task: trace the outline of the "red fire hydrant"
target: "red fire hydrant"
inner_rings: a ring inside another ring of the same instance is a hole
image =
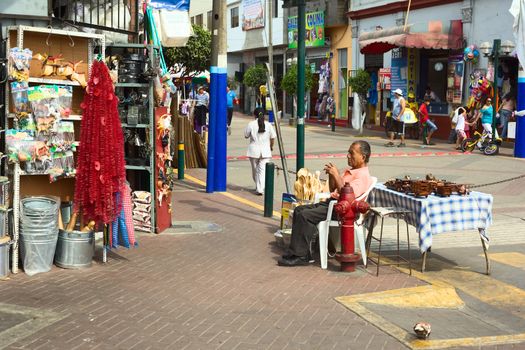
[[[356,201],[353,189],[348,182],[344,187],[341,188],[339,198],[337,204],[335,204],[334,209],[340,220],[341,252],[336,253],[336,259],[341,263],[341,271],[350,272],[356,271],[355,270],[356,263],[361,259],[361,255],[355,252],[354,225],[355,218],[358,213],[364,213],[368,211],[370,207],[365,201]]]

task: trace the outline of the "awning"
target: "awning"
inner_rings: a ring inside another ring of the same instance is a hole
[[[463,49],[463,43],[462,20],[453,20],[448,23],[444,23],[440,21],[432,21],[407,25],[406,29],[402,26],[369,32],[362,33],[359,37],[360,52],[364,54],[381,54],[397,47],[436,49]]]

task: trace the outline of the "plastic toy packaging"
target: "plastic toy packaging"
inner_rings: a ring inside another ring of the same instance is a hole
[[[32,51],[28,49],[21,49],[17,47],[10,49],[9,56],[9,77],[11,80],[22,81],[27,81],[29,78],[30,62],[32,58]]]
[[[58,86],[58,105],[60,116],[63,118],[68,118],[71,113],[72,99],[73,94],[72,93],[72,86]]]
[[[14,163],[23,162],[31,162],[34,158],[35,143],[34,139],[30,133],[26,131],[21,131],[13,129],[7,129],[6,132],[6,146],[8,157],[10,162]]]
[[[29,87],[28,92],[28,99],[31,104],[35,121],[37,134],[43,133],[47,134],[51,132],[57,132],[57,125],[56,121],[60,118],[60,111],[58,90],[58,86],[50,85],[41,85],[39,86]]]
[[[14,107],[14,111],[19,119],[23,119],[23,118],[28,116],[31,112],[31,110],[28,98],[28,86],[27,82],[11,82],[11,95]]]

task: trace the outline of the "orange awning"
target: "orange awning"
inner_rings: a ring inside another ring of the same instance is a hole
[[[402,26],[371,32],[362,33],[359,37],[360,52],[364,54],[381,54],[397,47],[437,49],[463,49],[463,41],[462,24],[461,20],[453,20],[445,27],[441,21],[432,21],[424,23],[412,24],[406,27]]]

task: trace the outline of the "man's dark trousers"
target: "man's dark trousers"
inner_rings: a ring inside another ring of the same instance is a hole
[[[289,250],[289,254],[301,257],[311,257],[310,247],[310,243],[315,235],[318,234],[317,225],[319,223],[326,220],[328,209],[329,201],[313,204],[300,206],[294,209],[291,240]],[[335,212],[331,214],[333,219],[336,217]]]

